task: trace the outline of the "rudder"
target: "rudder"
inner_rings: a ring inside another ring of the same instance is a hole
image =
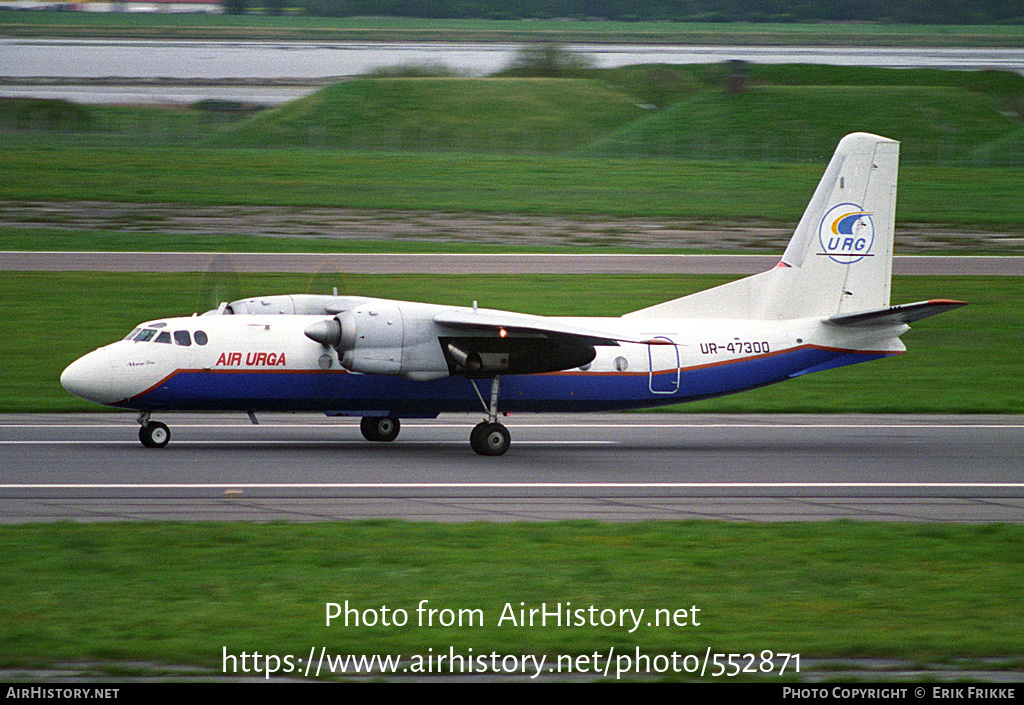
[[[778,274],[767,293],[764,313],[766,318],[794,318],[832,315],[889,306],[899,149],[899,142],[866,133],[853,133],[841,141],[776,270]]]
[[[899,142],[869,133],[854,133],[842,138],[778,265],[770,271],[628,314],[632,317],[786,319],[834,315],[889,306],[899,148]]]

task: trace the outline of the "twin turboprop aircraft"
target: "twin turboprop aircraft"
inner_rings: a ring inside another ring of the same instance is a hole
[[[162,319],[141,324],[124,339],[85,355],[62,372],[61,383],[70,393],[98,403],[139,411],[140,439],[146,447],[164,447],[170,439],[169,427],[150,418],[154,412],[189,410],[254,411],[319,411],[332,416],[362,416],[361,431],[368,441],[394,441],[403,418],[433,418],[443,412],[483,411],[485,418],[470,434],[471,448],[481,455],[502,455],[510,446],[510,433],[497,419],[500,412],[573,412],[619,410],[664,405],[734,393],[810,373],[899,354],[906,349],[899,338],[912,322],[965,304],[941,299],[889,306],[899,142],[866,133],[854,133],[841,140],[779,264],[769,271],[614,318],[543,317],[474,307],[459,307],[350,296],[280,295],[233,301],[201,316]]]

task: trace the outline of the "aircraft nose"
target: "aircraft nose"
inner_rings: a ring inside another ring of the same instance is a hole
[[[88,354],[71,363],[61,374],[60,381],[65,390],[78,397],[98,403],[107,404],[121,400],[113,386],[111,372],[107,356],[99,350]]]

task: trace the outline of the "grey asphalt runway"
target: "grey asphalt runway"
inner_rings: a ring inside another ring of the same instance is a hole
[[[140,446],[133,414],[88,415],[0,415],[0,457],[4,469],[0,492],[0,522],[127,520],[302,521],[389,518],[437,521],[536,521],[585,518],[608,521],[710,519],[733,521],[804,521],[838,519],[928,522],[1024,522],[1024,418],[1017,416],[727,416],[659,414],[517,415],[505,419],[514,439],[510,452],[499,458],[480,458],[469,448],[468,437],[476,416],[444,416],[434,421],[407,421],[394,444],[370,444],[361,438],[356,420],[307,415],[260,415],[257,427],[241,414],[167,414],[159,418],[172,428],[171,445],[159,451]]]
[[[222,272],[225,266],[238,273],[273,272],[293,272],[304,273],[320,271],[360,274],[494,274],[526,272],[540,274],[753,274],[771,269],[778,263],[780,255],[557,254],[384,254],[362,253],[325,254],[309,253],[233,253],[229,254],[176,252],[21,252],[0,251],[0,271]],[[896,275],[983,275],[1024,276],[1024,257],[1004,256],[896,256],[892,269]]]

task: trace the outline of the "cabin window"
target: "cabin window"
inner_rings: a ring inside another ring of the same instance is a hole
[[[191,346],[191,337],[189,331],[175,331],[173,335],[175,344],[182,346]]]
[[[196,344],[201,346],[207,344],[208,340],[207,334],[203,331],[195,331],[193,335]]]
[[[158,331],[154,329],[142,329],[134,339],[137,342],[145,342],[149,341],[156,335]]]
[[[171,337],[170,332],[164,331],[159,333],[154,342],[158,343],[171,344]]]

